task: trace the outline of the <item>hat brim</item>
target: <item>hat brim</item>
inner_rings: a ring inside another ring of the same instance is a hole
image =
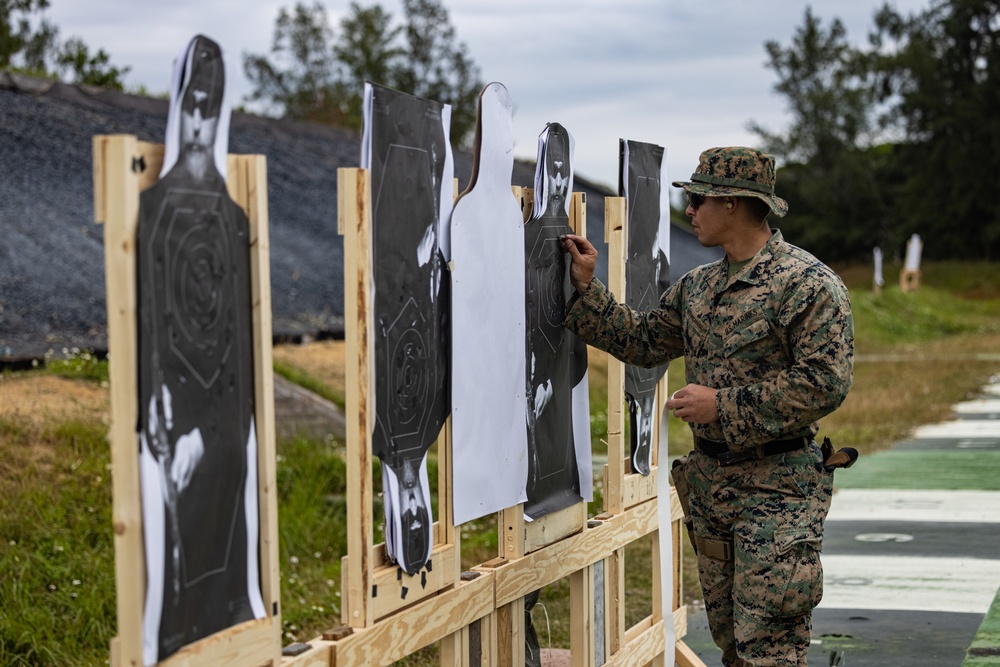
[[[788,205],[785,200],[774,195],[770,195],[743,188],[728,186],[722,186],[703,183],[675,181],[670,185],[681,188],[688,192],[705,196],[719,196],[754,197],[767,203],[777,217],[784,217],[788,211]]]

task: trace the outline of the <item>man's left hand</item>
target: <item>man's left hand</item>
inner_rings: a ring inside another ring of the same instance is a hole
[[[674,393],[666,403],[666,407],[671,410],[675,416],[688,423],[705,424],[717,422],[719,417],[716,401],[717,390],[709,387],[693,384],[689,384]]]

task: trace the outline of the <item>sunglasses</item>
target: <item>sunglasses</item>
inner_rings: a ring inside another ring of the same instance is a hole
[[[696,211],[702,206],[706,198],[704,195],[688,192],[689,203],[691,208]]]

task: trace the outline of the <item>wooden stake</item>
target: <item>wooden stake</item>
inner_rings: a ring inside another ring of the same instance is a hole
[[[604,512],[611,516],[619,514],[625,509],[624,498],[625,459],[624,426],[624,383],[625,364],[609,355],[608,362],[608,432],[607,436],[608,450],[608,463],[606,467],[604,494]],[[608,244],[609,289],[617,301],[623,301],[625,297],[625,262],[627,234],[627,222],[626,199],[622,197],[605,197],[605,239]]]
[[[345,584],[342,589],[344,623],[356,628],[370,627],[374,620],[372,607],[369,603],[371,595],[372,544],[373,540],[372,420],[374,416],[374,376],[369,334],[374,330],[372,304],[371,196],[368,170],[338,168],[338,227],[344,235],[345,279],[345,348],[347,363],[345,370],[347,424],[346,428],[348,477],[347,481],[348,563]]]
[[[142,528],[142,517],[137,438],[135,426],[138,421],[136,287],[136,237],[139,203],[138,175],[132,169],[133,160],[138,154],[137,142],[132,135],[94,136],[95,218],[105,224],[105,280],[107,288],[107,305],[111,421],[110,436],[112,469],[118,638],[112,653],[117,662],[113,667],[138,667],[142,665],[142,624],[145,583],[145,557]]]

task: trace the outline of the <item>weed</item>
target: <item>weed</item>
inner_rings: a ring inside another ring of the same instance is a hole
[[[58,358],[54,357],[50,354],[46,355],[45,369],[51,374],[68,379],[79,379],[101,383],[107,383],[109,378],[107,360],[98,358],[93,352],[76,348],[69,349],[63,348],[64,357]]]

